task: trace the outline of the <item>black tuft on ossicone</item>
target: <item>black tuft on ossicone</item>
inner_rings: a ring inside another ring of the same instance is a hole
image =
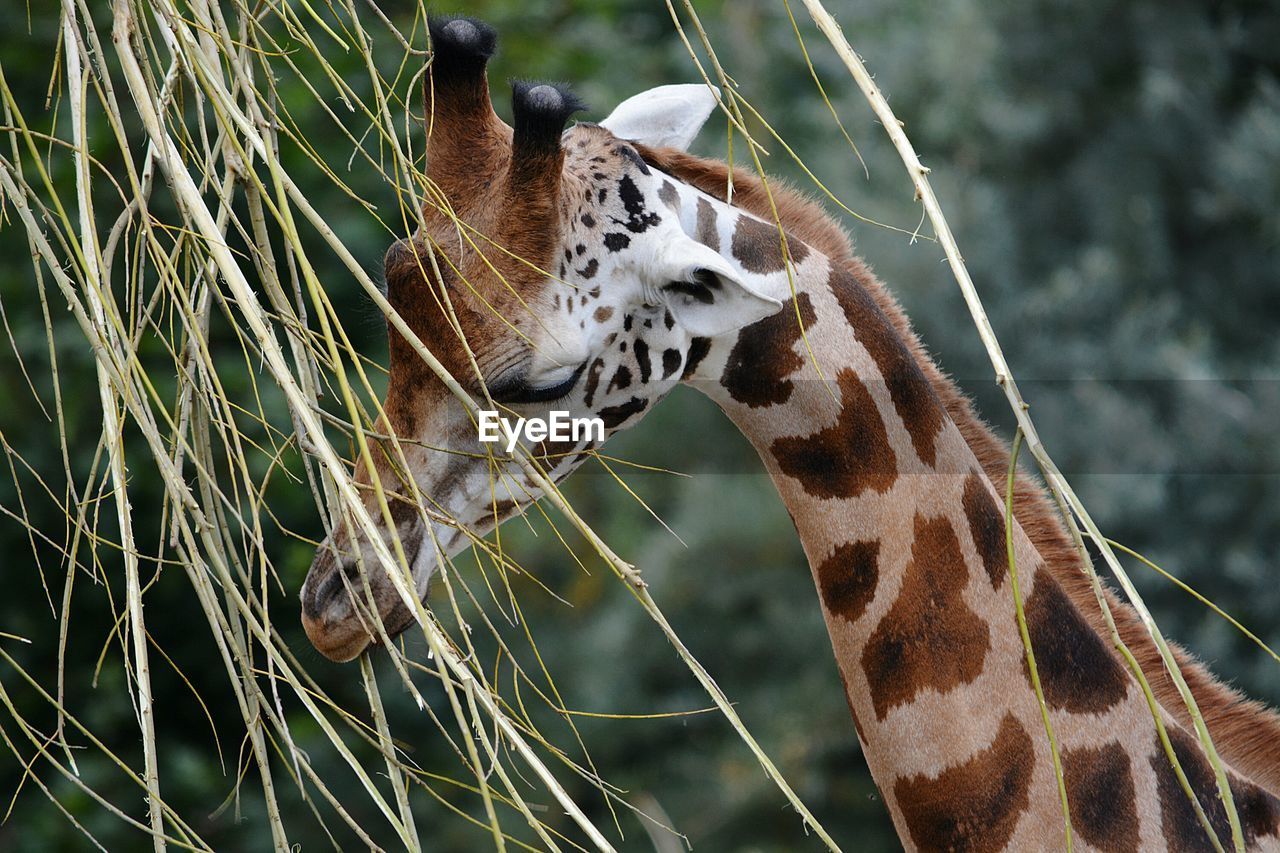
[[[513,145],[519,151],[558,151],[560,137],[567,121],[572,114],[585,109],[585,105],[565,84],[512,80],[514,133]]]
[[[497,32],[487,24],[474,18],[455,16],[431,16],[428,23],[433,58],[431,66],[433,77],[438,83],[453,78],[472,77],[483,72],[487,62],[495,53],[497,45]]]

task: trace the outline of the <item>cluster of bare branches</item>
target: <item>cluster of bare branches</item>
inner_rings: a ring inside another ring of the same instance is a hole
[[[377,537],[346,458],[368,452],[380,411],[377,366],[356,350],[307,253],[319,240],[467,407],[475,405],[389,305],[378,286],[282,162],[293,154],[345,192],[351,205],[392,236],[415,231],[424,200],[435,198],[413,146],[425,119],[415,98],[428,50],[423,6],[403,33],[373,3],[269,4],[118,0],[104,22],[84,0],[65,0],[60,7],[62,41],[50,92],[70,123],[41,130],[44,117],[27,115],[0,68],[8,150],[0,160],[6,214],[29,242],[49,337],[64,483],[43,488],[66,516],[63,542],[28,523],[32,535],[64,557],[56,675],[32,674],[0,646],[3,661],[56,713],[56,729],[47,733],[22,714],[3,682],[0,695],[16,726],[3,728],[6,746],[27,768],[51,768],[107,810],[152,837],[156,847],[208,848],[192,819],[167,804],[152,707],[152,680],[175,674],[155,666],[165,651],[149,639],[143,598],[150,585],[181,572],[195,594],[245,725],[247,757],[235,776],[258,780],[275,847],[285,850],[291,837],[277,797],[281,785],[296,787],[321,825],[338,820],[370,847],[378,846],[291,737],[286,708],[303,707],[406,848],[420,844],[409,799],[424,792],[492,834],[494,846],[524,845],[503,829],[513,819],[530,826],[543,847],[612,846],[557,779],[566,772],[587,780],[613,809],[633,807],[599,776],[529,636],[531,654],[509,647],[465,574],[445,568],[440,601],[428,609],[415,594],[403,550]],[[262,496],[271,477],[287,477],[311,492],[329,522],[364,529],[429,645],[426,665],[385,643],[397,679],[457,755],[461,779],[415,765],[392,735],[369,657],[359,663],[369,707],[361,713],[330,700],[282,638],[274,620],[297,615],[271,611],[270,594],[283,589],[270,543],[283,532]],[[66,700],[64,662],[76,583],[113,585],[116,561],[123,566],[126,589],[108,647],[124,661],[144,751],[140,768],[116,756]],[[532,458],[521,462],[558,512],[631,590],[807,823],[834,846],[750,735],[710,676],[680,642],[636,573],[572,509]],[[102,415],[98,453],[85,471],[68,454],[54,335],[63,302],[93,356]],[[399,198],[389,213],[356,194],[310,145],[280,95],[282,81],[303,86],[351,144],[352,165],[373,171]],[[540,733],[520,698],[498,682],[470,638],[476,619],[490,632],[520,687],[565,720],[582,758]],[[148,803],[145,819],[79,776],[76,753],[99,749]],[[219,322],[232,327],[251,381],[251,400],[227,391],[225,362],[215,357],[209,329]],[[151,550],[142,541],[160,508],[133,506],[129,472],[151,466],[164,484],[162,536]],[[496,569],[518,622],[519,606],[505,577],[523,570],[500,546],[474,536],[476,559]],[[325,59],[335,48],[361,56],[368,80],[345,80]],[[438,711],[422,695],[422,678],[442,684],[448,708]],[[438,793],[443,786],[468,791],[479,805],[470,811]],[[75,181],[55,182],[53,176],[69,159]],[[322,80],[301,71],[298,44]],[[395,77],[384,76],[389,51],[399,56]],[[577,829],[567,834],[557,813],[567,814]],[[27,777],[58,803],[35,771]]]

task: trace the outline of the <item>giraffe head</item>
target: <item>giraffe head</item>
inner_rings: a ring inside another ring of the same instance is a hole
[[[692,376],[713,340],[777,312],[781,303],[751,288],[721,253],[715,215],[697,193],[647,165],[633,144],[686,148],[716,105],[716,93],[704,86],[664,86],[628,99],[600,124],[564,125],[582,106],[564,86],[513,83],[513,128],[497,117],[490,102],[485,66],[497,43],[493,31],[478,21],[461,18],[431,21],[433,53],[426,81],[428,188],[420,231],[393,244],[384,258],[388,300],[406,324],[484,410],[496,407],[504,417],[546,417],[551,410],[603,421],[606,436],[634,424],[677,383]],[[367,487],[376,479],[388,496],[389,514],[382,511],[373,489],[366,488],[365,504],[383,542],[399,541],[421,597],[443,557],[457,553],[541,494],[499,444],[481,444],[476,421],[398,330],[391,328],[388,390],[377,432],[400,440],[372,439],[372,466],[360,461],[355,478]],[[374,555],[372,543],[353,523],[343,523],[319,547],[302,591],[304,627],[315,646],[334,661],[353,658],[378,636],[374,612],[392,636],[414,620]],[[581,462],[591,443],[543,441],[529,447],[555,482]]]

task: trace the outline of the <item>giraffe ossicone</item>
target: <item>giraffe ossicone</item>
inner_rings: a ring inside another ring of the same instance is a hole
[[[755,446],[792,516],[808,556],[858,738],[904,845],[922,849],[1007,850],[1051,849],[1063,846],[1063,818],[1049,751],[1014,617],[1000,493],[1009,453],[927,355],[895,301],[855,255],[842,228],[816,205],[783,186],[685,151],[719,101],[706,86],[661,87],[628,99],[599,124],[563,125],[580,105],[565,88],[518,82],[510,127],[493,112],[485,69],[497,37],[478,20],[431,20],[434,55],[426,75],[428,193],[421,231],[392,245],[385,258],[389,302],[476,401],[520,418],[543,417],[552,410],[600,421],[606,437],[634,425],[678,383],[692,383],[718,403]],[[1060,748],[1077,844],[1100,850],[1205,849],[1211,842],[1165,757],[1143,692],[1105,638],[1102,616],[1071,542],[1042,492],[1024,477],[1014,497],[1013,542],[1039,673]],[[400,540],[419,595],[425,596],[436,567],[541,495],[520,467],[485,450],[468,413],[405,340],[393,331],[382,435],[393,434],[355,475],[393,494],[387,517],[367,498],[381,537]],[[302,591],[303,624],[318,650],[344,661],[413,623],[367,540],[343,523],[320,546]],[[1232,692],[1181,651],[1187,677],[1229,771],[1243,837],[1249,847],[1280,847],[1280,720],[1269,710]],[[1126,606],[1111,598],[1119,630],[1150,681],[1181,764],[1213,832],[1229,847],[1227,812],[1177,696],[1140,622]],[[602,440],[522,440],[554,482],[564,479]]]

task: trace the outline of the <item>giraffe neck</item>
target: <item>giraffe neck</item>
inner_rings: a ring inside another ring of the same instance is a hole
[[[698,226],[705,242],[722,242],[752,286],[784,302],[784,310],[734,336],[713,340],[692,376],[756,447],[796,525],[812,570],[848,703],[867,762],[905,844],[926,848],[1041,849],[1063,846],[1062,811],[1049,747],[1015,618],[1002,500],[897,328],[852,269],[791,240],[792,273],[784,268],[776,229],[715,201],[715,217],[703,207]],[[1013,552],[1039,674],[1062,756],[1076,837],[1097,846],[1122,850],[1209,843],[1160,747],[1148,705],[1135,681],[1067,596],[1017,521],[1013,522]],[[1213,793],[1213,778],[1193,739],[1161,710],[1183,764],[1220,838],[1229,842],[1225,812]],[[1280,838],[1280,803],[1257,787],[1232,776],[1248,840]]]

